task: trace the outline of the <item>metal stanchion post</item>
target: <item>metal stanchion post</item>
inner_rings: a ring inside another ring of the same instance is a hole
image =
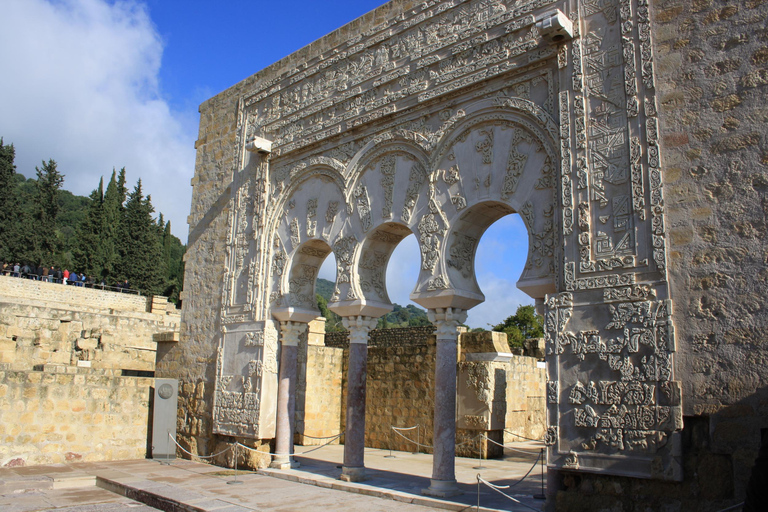
[[[417,424],[417,441],[416,448],[414,452],[412,452],[412,454],[416,454],[420,453],[420,444],[421,446],[420,439],[420,426],[421,425]]]
[[[396,458],[396,456],[392,455],[392,432],[393,428],[394,427],[390,426],[389,437],[389,455],[385,456],[385,458]]]
[[[479,512],[480,506],[480,488],[481,484],[480,480],[480,476],[478,473],[477,478],[477,512]]]
[[[486,469],[482,464],[482,440],[484,436],[485,435],[481,434],[478,437],[478,466],[474,467],[473,469],[479,470]]]
[[[534,499],[545,499],[544,482],[544,464],[545,450],[546,449],[542,448],[540,453],[541,463],[541,494],[534,495]]]
[[[238,474],[238,454],[239,456],[238,447],[239,443],[235,440],[235,458],[234,462],[235,470],[235,479],[230,481],[227,481],[227,484],[242,484],[243,482],[238,480],[237,478]]]

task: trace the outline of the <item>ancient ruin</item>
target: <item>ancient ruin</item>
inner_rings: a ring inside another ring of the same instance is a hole
[[[329,308],[342,316],[351,336],[343,479],[364,479],[363,449],[367,337],[376,320],[391,308],[384,275],[390,255],[404,236],[417,236],[422,266],[411,299],[427,309],[437,333],[434,430],[435,453],[431,495],[452,494],[456,427],[457,328],[470,308],[485,300],[474,276],[474,254],[483,232],[502,216],[519,213],[529,232],[529,255],[517,286],[533,298],[546,321],[549,491],[563,510],[593,510],[586,482],[611,481],[619,490],[604,500],[632,503],[634,481],[644,480],[645,503],[731,503],[743,495],[765,423],[758,410],[766,377],[762,306],[764,291],[765,178],[764,109],[758,101],[766,83],[765,5],[759,0],[738,3],[629,0],[458,0],[417,2],[394,0],[201,104],[180,343],[158,365],[158,375],[180,378],[180,434],[190,448],[204,454],[228,437],[276,442],[275,467],[288,467],[293,443],[297,346],[307,323],[317,316],[314,287],[319,265],[333,252],[337,263],[336,289]],[[700,479],[715,474],[721,483],[713,487]]]

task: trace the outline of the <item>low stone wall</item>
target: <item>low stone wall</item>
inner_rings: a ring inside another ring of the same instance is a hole
[[[505,443],[520,441],[524,439],[543,440],[546,432],[546,369],[543,363],[532,357],[514,356],[508,363],[509,367],[507,375],[507,406],[504,439]]]
[[[476,439],[481,432],[497,443],[519,441],[521,436],[533,439],[542,439],[546,430],[545,403],[546,371],[536,358],[506,354],[496,359],[495,355],[509,349],[502,333],[462,333],[460,340],[457,442],[457,456],[477,457],[479,449],[484,457],[501,456],[499,445]],[[434,383],[436,344],[433,326],[401,329],[373,330],[370,336],[367,368],[366,447],[410,451],[416,450],[415,440],[422,444],[421,452],[431,451],[434,413]],[[325,347],[309,346],[308,351],[312,355],[299,363],[300,398],[297,402],[297,430],[312,424],[315,432],[325,431],[336,433],[334,420],[344,429],[348,351],[347,332],[325,334]],[[306,372],[306,382],[325,383],[316,389],[307,384],[302,388],[302,372]],[[337,371],[341,367],[341,389],[335,387]],[[399,435],[391,430],[391,426],[403,428],[418,427],[418,429],[401,430]],[[324,416],[309,412],[312,408],[325,410]],[[297,436],[297,440],[306,444],[317,444]],[[340,416],[335,420],[330,413],[339,410]],[[505,429],[518,435],[505,434]]]
[[[180,316],[165,297],[143,297],[8,277],[0,277],[0,441],[0,465],[25,465],[140,458],[147,454],[151,391],[158,342],[178,340]]]
[[[113,292],[76,286],[59,284],[7,276],[1,276],[0,281],[0,297],[12,297],[26,299],[32,297],[39,301],[101,309],[113,309],[122,311],[143,312],[151,311],[151,298],[134,294]]]
[[[144,458],[147,454],[147,446],[151,388],[155,379],[119,376],[115,371],[96,372],[92,369],[69,367],[67,373],[55,373],[51,371],[22,371],[0,370],[0,466],[14,466]]]

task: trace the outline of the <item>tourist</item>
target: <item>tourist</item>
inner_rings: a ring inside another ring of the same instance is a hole
[[[60,268],[56,268],[55,272],[54,273],[54,282],[60,284],[62,281],[63,276],[62,272]]]
[[[63,271],[63,273],[62,284],[66,285],[68,281],[70,273],[69,272],[66,268]]]
[[[31,279],[31,270],[30,266],[26,263],[21,267],[21,276],[24,277]]]
[[[14,265],[13,270],[13,277],[20,277],[20,265],[18,262]]]

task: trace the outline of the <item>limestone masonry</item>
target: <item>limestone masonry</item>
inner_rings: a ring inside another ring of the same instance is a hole
[[[145,297],[9,277],[0,277],[0,441],[0,465],[8,466],[141,458],[149,454],[148,432],[151,389],[155,364],[157,341],[177,341],[180,317],[174,306],[163,297]]]
[[[273,467],[289,467],[295,430],[306,435],[320,412],[309,391],[336,387],[336,377],[311,383],[310,360],[330,369],[345,368],[346,401],[326,411],[344,415],[345,447],[342,479],[365,479],[363,446],[382,434],[369,426],[385,398],[366,386],[366,372],[378,373],[380,352],[367,341],[377,319],[391,308],[384,279],[390,255],[403,238],[414,233],[420,246],[420,271],[410,298],[427,309],[435,330],[434,364],[419,375],[434,388],[431,432],[435,457],[429,495],[455,493],[454,448],[468,426],[491,425],[501,417],[480,415],[462,414],[462,392],[498,362],[488,355],[460,361],[458,328],[471,308],[485,299],[475,280],[474,252],[485,229],[502,216],[519,213],[529,233],[528,261],[516,285],[533,299],[545,319],[546,407],[550,508],[565,510],[719,510],[744,500],[766,418],[766,225],[767,156],[764,101],[768,79],[768,6],[764,1],[678,0],[393,0],[201,104],[180,340],[158,354],[158,374],[182,381],[180,433],[189,448],[203,454],[235,437],[260,446],[275,438]],[[341,316],[349,332],[349,347],[341,358],[324,348],[305,348],[308,325],[318,316],[313,289],[320,264],[333,252],[337,265],[336,288],[328,307]]]

